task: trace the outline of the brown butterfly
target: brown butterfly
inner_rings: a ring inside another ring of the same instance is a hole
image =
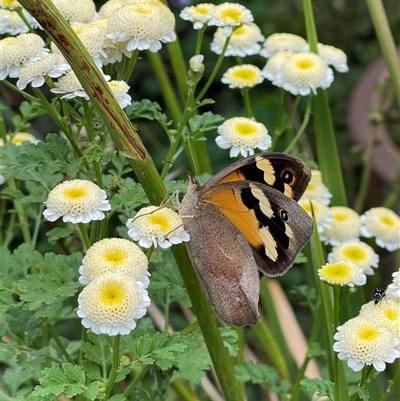
[[[187,192],[180,205],[179,212],[191,237],[188,246],[190,256],[204,290],[219,316],[227,323],[242,326],[258,323],[259,277],[259,272],[268,276],[278,276],[284,274],[294,263],[296,256],[308,241],[313,231],[312,219],[297,203],[304,192],[311,177],[310,169],[299,158],[280,153],[265,152],[241,160],[227,167],[212,177],[204,186],[200,186],[197,181],[191,178]]]

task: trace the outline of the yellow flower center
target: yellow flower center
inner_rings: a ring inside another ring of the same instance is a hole
[[[233,73],[232,75],[235,79],[243,81],[253,82],[258,78],[255,71],[252,69],[243,68],[239,69],[236,69]]]
[[[393,321],[397,321],[399,318],[399,314],[400,314],[399,310],[390,309],[386,309],[384,313],[388,320]]]
[[[119,283],[109,282],[102,288],[101,295],[101,300],[104,305],[110,306],[114,306],[122,303],[123,300],[125,295],[125,292]]]
[[[221,18],[228,21],[230,20],[236,22],[240,21],[242,15],[240,11],[240,10],[233,8],[226,8],[228,9],[224,9],[221,13]]]
[[[365,326],[359,329],[358,336],[361,341],[371,342],[377,339],[380,333],[378,329],[372,327],[366,326]]]
[[[62,193],[65,198],[72,200],[78,200],[83,198],[87,196],[88,192],[89,192],[87,188],[81,187],[75,187],[71,188],[65,188]]]
[[[353,261],[358,264],[359,264],[365,261],[367,256],[365,251],[354,244],[353,246],[349,246],[344,249],[343,248],[343,253],[342,253],[344,258],[349,259]]]
[[[120,265],[124,262],[126,258],[126,254],[122,251],[119,249],[116,249],[108,251],[104,254],[104,259],[108,262],[113,265]]]
[[[334,219],[338,221],[343,221],[347,220],[348,217],[346,213],[342,213],[338,212],[340,213],[334,213]]]
[[[171,224],[170,220],[166,215],[154,213],[148,216],[148,223],[150,224],[159,226],[161,230],[165,233],[171,231]]]
[[[342,262],[337,262],[324,267],[324,273],[327,278],[334,279],[339,279],[343,280],[343,279],[351,276],[351,270],[347,264]]]
[[[149,7],[146,5],[141,4],[137,6],[137,9],[135,6],[135,12],[145,15],[150,14],[153,12],[153,9]]]
[[[211,11],[211,7],[207,5],[199,5],[195,10],[196,13],[201,15],[205,15]]]
[[[380,217],[381,224],[382,223],[390,227],[395,227],[396,225],[396,221],[390,216],[384,215]]]
[[[238,135],[246,137],[252,136],[257,134],[258,132],[257,127],[254,126],[254,125],[247,122],[240,122],[236,125],[235,129],[235,133]]]
[[[302,70],[310,70],[314,67],[315,63],[311,60],[307,59],[301,59],[303,60],[299,60],[296,65],[297,65],[298,68]]]

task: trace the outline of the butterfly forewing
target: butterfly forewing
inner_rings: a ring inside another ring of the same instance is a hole
[[[266,185],[248,181],[240,181],[219,184],[204,191],[202,197],[205,202],[213,204],[228,218],[250,244],[259,268],[263,273],[269,276],[276,276],[284,274],[294,263],[296,256],[308,241],[313,231],[312,220],[304,210],[295,202],[276,190]]]
[[[301,159],[281,153],[268,152],[258,154],[239,161],[222,170],[214,176],[207,182],[206,186],[213,186],[219,183],[242,181],[248,180],[270,186],[294,200],[299,200],[306,188],[311,178],[311,173],[310,169]]]

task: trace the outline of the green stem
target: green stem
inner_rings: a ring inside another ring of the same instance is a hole
[[[231,37],[227,37],[222,51],[218,58],[216,63],[206,83],[200,93],[196,98],[195,100],[195,104],[199,103],[213,82],[215,78],[224,59],[224,56],[229,43]]]
[[[381,0],[366,0],[366,2],[369,12],[378,40],[387,69],[388,70],[390,79],[392,83],[393,89],[398,105],[400,106],[400,67],[396,47],[390,28],[386,14]]]
[[[335,400],[340,400],[340,389],[343,384],[341,381],[341,376],[339,373],[339,359],[335,354],[333,359],[334,367],[334,388]],[[339,324],[339,310],[340,290],[340,286],[333,286],[333,324],[336,329]],[[332,352],[330,349],[328,352]]]
[[[385,401],[388,397],[393,389],[394,388],[399,388],[399,386],[395,387],[394,386],[399,382],[400,378],[400,361],[398,358],[397,361],[393,362],[396,364],[395,371],[391,380],[388,381],[388,387],[385,392],[382,396],[379,401]]]
[[[254,114],[252,110],[249,94],[249,89],[247,88],[243,88],[245,89],[241,89],[241,93],[243,98],[247,117],[250,118],[254,117]]]
[[[134,379],[128,386],[123,393],[123,396],[127,398],[132,392],[144,377],[149,373],[151,368],[154,365],[146,365]]]
[[[117,75],[118,75],[118,79],[128,82],[132,74],[132,73],[137,61],[139,53],[139,50],[135,49],[137,50],[134,50],[130,58],[124,57],[124,63],[123,68],[119,69]]]
[[[58,335],[58,334],[51,323],[50,322],[46,320],[45,322],[47,327],[58,346],[61,352],[69,363],[74,364],[74,361],[69,354],[61,341]]]
[[[294,147],[297,143],[298,141],[301,137],[305,130],[308,125],[310,119],[311,113],[311,96],[308,100],[306,109],[302,123],[297,133],[291,142],[287,147],[284,152],[285,153],[291,153]]]
[[[115,336],[112,350],[113,356],[113,360],[111,370],[107,381],[106,388],[106,394],[105,399],[108,400],[113,387],[114,387],[116,377],[118,372],[119,364],[120,357],[119,357],[120,335],[116,335],[118,336]]]
[[[174,42],[167,43],[167,47],[169,54],[169,58],[171,62],[174,73],[175,78],[183,101],[187,100],[187,91],[188,91],[186,79],[186,66],[179,40],[172,41]]]
[[[86,251],[90,248],[91,244],[88,234],[87,229],[87,225],[84,223],[78,223],[77,225],[85,251]]]
[[[16,211],[24,240],[24,242],[30,244],[32,243],[32,239],[31,234],[29,229],[29,225],[25,209],[22,205],[17,199],[13,199],[14,207]],[[14,178],[7,178],[6,183],[7,181],[7,185],[14,193],[17,191],[17,187]]]

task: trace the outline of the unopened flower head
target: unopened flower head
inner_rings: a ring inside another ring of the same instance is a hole
[[[360,287],[366,283],[366,277],[362,269],[358,265],[353,262],[349,260],[343,260],[338,262],[328,263],[323,266],[318,270],[318,274],[321,280],[329,284],[342,286],[346,285],[352,287],[355,285]]]
[[[17,87],[21,90],[25,89],[28,84],[35,88],[40,87],[45,83],[45,77],[56,78],[61,76],[71,69],[70,65],[68,64],[63,56],[59,54],[49,54],[48,56],[41,59],[21,69],[19,75],[19,79],[17,82]]]
[[[124,108],[132,104],[131,99],[132,101],[132,99],[128,92],[130,88],[128,84],[126,82],[122,81],[112,81],[107,84],[109,85],[121,108]]]
[[[219,147],[223,149],[230,149],[230,157],[236,157],[240,154],[244,157],[254,154],[254,149],[257,148],[263,150],[267,150],[271,145],[271,138],[268,134],[267,128],[261,123],[259,123],[251,119],[242,117],[235,117],[225,121],[222,125],[218,127],[218,132],[219,136],[216,137],[216,142]]]
[[[228,84],[230,89],[239,88],[241,89],[246,88],[251,88],[255,86],[263,81],[263,77],[259,68],[253,65],[247,64],[242,64],[229,68],[224,74],[221,80],[223,83]]]
[[[201,54],[200,54],[193,56],[189,61],[189,65],[191,70],[195,72],[202,72],[204,69],[204,63],[203,65],[204,56]]]
[[[333,248],[331,253],[328,256],[328,261],[331,263],[340,261],[346,259],[350,260],[355,263],[360,267],[361,267],[366,275],[373,275],[374,273],[373,268],[377,268],[379,263],[379,257],[369,245],[356,239],[343,242]]]
[[[51,222],[56,221],[59,217],[63,217],[63,222],[80,223],[87,223],[93,220],[102,220],[105,216],[103,212],[112,209],[107,199],[106,192],[90,181],[77,179],[76,180],[64,181],[51,190],[45,203],[47,207],[43,213],[44,217]]]
[[[325,230],[329,230],[333,221],[333,217],[331,213],[330,208],[318,200],[305,198],[302,197],[298,203],[309,215],[312,219],[314,217],[317,224],[317,229],[320,234],[324,232]]]
[[[141,281],[147,289],[149,283],[148,263],[148,259],[141,249],[135,244],[128,240],[120,238],[106,238],[92,245],[88,250],[79,269],[80,276],[79,282],[85,285],[100,276],[110,272],[118,275],[123,274],[135,281]]]
[[[304,52],[309,50],[309,46],[305,39],[297,35],[292,34],[288,33],[276,33],[269,36],[265,41],[263,45],[263,49],[260,51],[260,55],[267,58],[279,52],[285,51],[292,52]]]
[[[4,80],[8,76],[11,78],[17,78],[21,68],[33,63],[47,55],[49,51],[45,46],[43,39],[39,35],[28,33],[26,34],[22,34],[16,37],[10,37],[0,40],[0,80]]]
[[[391,284],[389,285],[388,286],[386,293],[388,298],[392,298],[395,299],[400,300],[400,268],[398,271],[393,273],[392,275],[393,279]]]
[[[87,328],[91,329],[93,333],[114,336],[119,334],[124,335],[129,334],[136,326],[136,320],[141,318],[147,313],[147,308],[151,303],[144,285],[139,281],[135,281],[123,274],[107,273],[92,280],[83,290],[78,298],[78,306],[77,315],[82,318],[82,325]]]
[[[108,28],[108,37],[115,43],[122,42],[126,42],[126,48],[128,51],[137,50],[149,50],[152,52],[156,52],[161,49],[161,43],[173,42],[177,37],[174,31],[175,25],[175,19],[173,13],[165,6],[160,1],[160,5],[144,3],[133,3],[116,11],[109,17]]]
[[[94,19],[96,10],[93,0],[53,0],[54,5],[55,5],[59,12],[63,15],[65,19],[71,23],[89,23]]]
[[[371,301],[363,305],[360,311],[359,316],[361,316],[372,321],[380,327],[390,331],[396,338],[400,339],[400,299],[393,299],[386,297],[376,305],[374,301]]]
[[[303,195],[302,194],[302,199],[308,199],[317,200],[325,205],[329,205],[332,197],[332,195],[329,190],[326,186],[322,181],[320,173],[317,169],[312,171],[311,179]]]
[[[299,53],[293,53],[292,56],[282,63],[281,68],[273,82],[273,84],[282,88],[288,91],[294,95],[308,96],[312,91],[315,95],[317,88],[327,89],[333,81],[334,78],[332,69],[323,61],[321,57],[311,52],[301,52]]]
[[[251,24],[253,21],[253,16],[249,10],[242,5],[234,3],[225,2],[215,7],[212,13],[211,19],[209,20],[208,25],[213,26],[217,26],[222,27],[222,34],[227,37],[231,35],[233,31],[233,28]]]
[[[284,52],[279,52],[271,56],[268,60],[265,66],[262,71],[262,73],[264,77],[272,82],[274,82],[277,77],[283,63],[287,60],[292,56],[292,53],[283,51]]]
[[[362,225],[361,230],[361,235],[368,238],[374,237],[377,245],[390,251],[394,251],[400,248],[400,218],[396,213],[389,209],[384,207],[377,207],[371,209],[361,216]]]
[[[233,32],[224,56],[229,56],[244,57],[250,55],[258,54],[262,46],[257,42],[263,41],[264,37],[261,33],[260,29],[256,24],[252,23],[249,25],[243,25],[235,30]],[[221,27],[216,30],[211,46],[211,50],[217,54],[221,54],[227,39],[222,33],[222,29]]]
[[[184,229],[182,220],[176,212],[166,207],[149,206],[141,209],[133,219],[129,219],[126,225],[128,229],[128,235],[135,241],[139,241],[139,245],[145,248],[155,247],[168,248],[173,245],[189,241],[191,236]]]
[[[333,347],[334,351],[338,352],[338,358],[341,360],[346,360],[349,367],[355,371],[359,371],[366,365],[373,365],[377,371],[383,371],[386,367],[386,363],[392,363],[395,359],[400,357],[400,351],[397,349],[399,345],[399,340],[389,331],[383,328],[372,320],[359,316],[348,321],[343,325],[337,328],[338,332],[333,336],[336,341]]]
[[[58,81],[54,83],[55,87],[50,90],[53,93],[58,94],[62,94],[61,99],[71,99],[76,97],[80,97],[86,100],[90,99],[86,92],[84,90],[81,84],[76,76],[74,72],[70,72],[63,76],[58,79]]]
[[[333,219],[330,228],[325,230],[321,234],[321,240],[328,244],[335,246],[344,241],[349,240],[353,240],[358,238],[360,233],[361,221],[360,217],[357,212],[347,207],[340,206],[330,207],[330,209]]]
[[[318,53],[322,59],[327,63],[325,64],[331,65],[339,72],[343,73],[348,71],[347,60],[347,56],[342,50],[335,47],[318,43],[317,47]]]
[[[216,5],[209,3],[202,3],[195,6],[186,7],[181,11],[180,16],[183,20],[189,21],[193,23],[193,28],[196,30],[202,29],[207,24],[211,17],[211,15]]]

